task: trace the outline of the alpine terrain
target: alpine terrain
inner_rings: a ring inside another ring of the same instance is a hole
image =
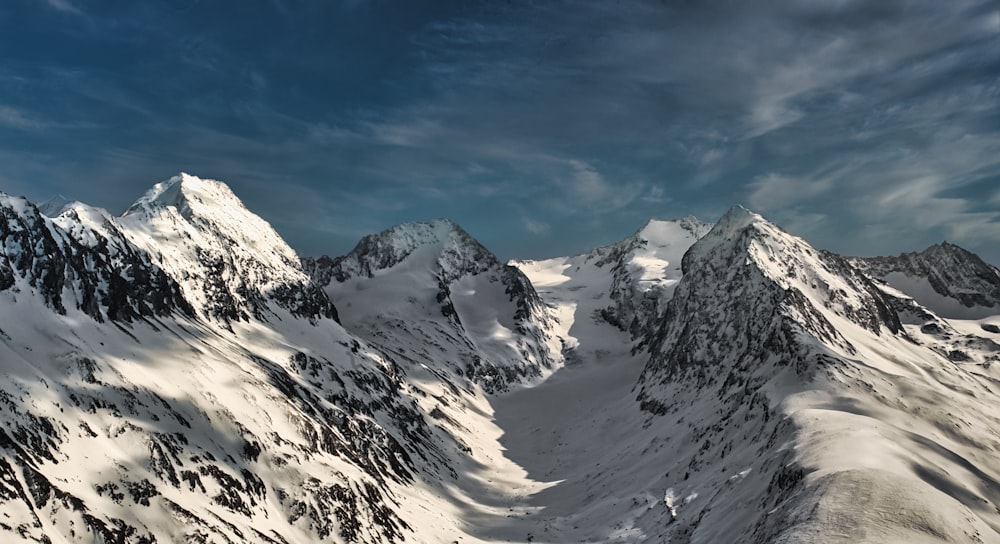
[[[3,542],[268,543],[352,542],[883,543],[1000,543],[1000,269],[948,242],[894,257],[846,257],[820,250],[738,205],[712,225],[691,217],[671,221],[651,220],[626,239],[579,256],[504,263],[457,224],[444,219],[401,225],[363,238],[347,256],[301,257],[221,182],[181,174],[152,187],[119,216],[78,202],[52,201],[39,205],[0,192],[0,538]]]

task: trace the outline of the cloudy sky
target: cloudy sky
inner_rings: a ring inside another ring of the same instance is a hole
[[[1000,9],[994,0],[547,1],[219,0],[152,1],[6,0],[0,7],[0,190],[40,201],[57,194],[119,212],[154,183],[181,171],[223,180],[303,254],[344,254],[363,235],[406,221],[450,217],[502,257],[541,257],[578,252],[628,236],[648,219],[690,215],[714,221],[731,205],[741,203],[822,248],[862,255],[918,250],[943,239],[961,244],[1000,265]]]

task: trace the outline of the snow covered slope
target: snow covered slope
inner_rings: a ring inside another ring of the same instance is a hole
[[[145,253],[132,244],[103,212],[78,205],[71,207],[58,219],[52,220],[40,214],[37,208],[25,200],[0,194],[0,289],[21,294],[22,298],[37,297],[60,315],[74,308],[99,321],[107,319],[128,322],[138,319],[177,313],[190,315],[192,310],[180,293],[179,285]]]
[[[600,338],[608,335],[601,323],[609,324],[636,337],[640,335],[642,328],[655,322],[681,277],[681,257],[695,241],[709,231],[712,226],[692,217],[669,221],[651,220],[633,235],[617,243],[597,248],[587,254],[536,261],[514,261],[510,262],[526,274],[549,305],[557,308],[562,330],[561,336],[566,339],[568,348],[575,349],[581,338]],[[628,344],[628,339],[615,338],[615,344]]]
[[[365,238],[347,256],[304,261],[307,269],[340,308],[344,326],[349,330],[417,364],[430,365],[453,376],[466,378],[489,392],[504,391],[512,384],[539,378],[552,369],[558,357],[558,340],[550,334],[550,309],[542,304],[529,280],[516,268],[500,263],[495,256],[455,224],[445,219],[430,222],[404,224]]]

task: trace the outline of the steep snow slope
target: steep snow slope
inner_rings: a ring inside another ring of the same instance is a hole
[[[101,322],[107,319],[125,322],[177,312],[190,315],[193,311],[181,295],[178,284],[170,277],[147,255],[126,239],[102,212],[81,205],[68,209],[60,219],[52,220],[40,214],[37,208],[25,200],[0,194],[0,289],[23,293],[22,298],[39,297],[54,311],[64,314],[72,307]]]
[[[491,253],[454,223],[442,219],[433,222],[404,224],[363,239],[349,255],[335,259],[306,260],[305,267],[341,309],[343,323],[351,331],[415,363],[429,365],[462,381],[466,378],[489,392],[506,390],[510,384],[540,378],[556,365],[552,351],[558,355],[558,340],[550,334],[550,310],[540,301],[531,283],[517,268],[501,264]]]

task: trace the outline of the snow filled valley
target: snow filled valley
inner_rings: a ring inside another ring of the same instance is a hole
[[[0,194],[0,411],[0,533],[4,542],[440,542],[655,543],[1000,542],[1000,270],[947,242],[895,257],[855,258],[824,252],[738,205],[712,225],[694,218],[651,220],[625,240],[576,256],[504,263],[459,226],[446,220],[406,224],[364,237],[348,255],[300,259],[269,225],[246,208],[224,183],[182,174],[154,186],[120,217],[77,202],[43,213],[27,200]]]

